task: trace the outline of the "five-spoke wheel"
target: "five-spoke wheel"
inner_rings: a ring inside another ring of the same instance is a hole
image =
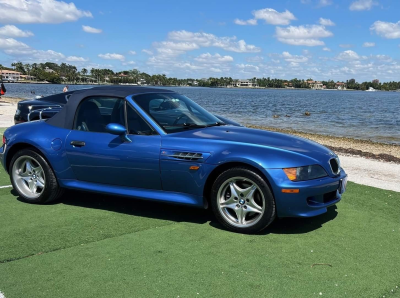
[[[219,175],[213,186],[211,197],[211,204],[214,212],[217,218],[224,226],[230,230],[243,233],[252,233],[260,231],[269,225],[275,217],[275,203],[270,189],[265,180],[256,172],[250,168],[240,167],[229,169]]]
[[[30,199],[34,199],[40,196],[45,188],[45,177],[43,169],[37,160],[30,156],[24,155],[15,160],[13,165],[11,174],[14,182],[15,182],[16,190],[21,193],[25,196]]]
[[[59,187],[57,180],[51,167],[41,154],[35,150],[27,149],[23,149],[15,153],[10,163],[9,170],[12,186],[18,193],[21,199],[27,202],[34,203],[47,203],[58,198],[64,190]]]

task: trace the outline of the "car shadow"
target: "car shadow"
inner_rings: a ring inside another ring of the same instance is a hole
[[[136,216],[179,222],[188,222],[202,224],[206,223],[213,218],[208,210],[173,204],[169,204],[161,202],[148,201],[139,199],[134,199],[116,196],[98,194],[76,191],[67,191],[55,204],[59,203],[86,208],[104,210]]]
[[[202,209],[179,205],[121,197],[84,192],[68,190],[60,199],[50,204],[63,204],[85,208],[106,210],[130,215],[180,222],[187,222],[201,224],[209,223],[212,227],[223,230],[226,230],[215,218],[210,210]],[[334,219],[338,215],[336,205],[328,208],[326,213],[319,216],[308,218],[286,218],[276,219],[268,228],[255,235],[264,236],[270,234],[302,234],[311,232],[320,228],[326,223]],[[22,201],[15,190],[11,190],[11,194],[18,197],[18,201]]]
[[[321,215],[315,217],[305,218],[278,218],[269,226],[261,232],[256,234],[261,236],[271,234],[302,234],[311,232],[320,228],[326,223],[334,219],[338,214],[336,204],[327,208],[327,212]],[[216,228],[225,229],[221,224],[215,221],[211,221],[210,225]]]

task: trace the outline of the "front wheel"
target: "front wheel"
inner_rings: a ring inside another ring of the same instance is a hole
[[[17,152],[13,157],[10,164],[10,176],[13,187],[18,193],[21,199],[27,202],[41,204],[50,202],[61,196],[63,191],[59,186],[56,178],[52,169],[46,160],[39,154],[35,151],[28,149],[24,149]]]
[[[268,185],[262,177],[254,171],[248,168],[242,167],[236,167],[227,170],[219,175],[212,188],[211,199],[212,209],[216,217],[223,226],[232,231],[242,233],[256,233],[264,229],[274,220],[276,211],[275,202],[271,191]]]

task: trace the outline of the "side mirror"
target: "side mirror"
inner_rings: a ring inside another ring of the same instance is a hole
[[[115,135],[119,135],[124,142],[132,142],[127,135],[127,131],[125,127],[120,124],[116,123],[109,123],[106,127],[106,131],[111,134]]]

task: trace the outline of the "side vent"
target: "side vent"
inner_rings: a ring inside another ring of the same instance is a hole
[[[182,160],[188,160],[193,161],[202,160],[203,158],[203,154],[199,153],[187,152],[175,152],[172,154],[167,156],[170,157]]]

